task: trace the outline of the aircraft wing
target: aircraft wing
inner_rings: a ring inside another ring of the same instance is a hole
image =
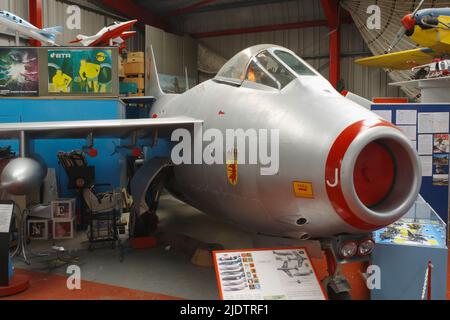
[[[0,139],[18,139],[23,131],[27,138],[36,139],[57,139],[61,138],[72,139],[82,139],[87,138],[92,132],[93,138],[128,138],[135,132],[138,138],[143,138],[152,137],[157,129],[158,137],[168,137],[173,130],[180,128],[190,129],[196,124],[203,124],[202,120],[195,119],[187,117],[174,117],[172,118],[142,119],[112,120],[67,121],[43,122],[13,123],[0,124]]]
[[[434,57],[435,52],[429,48],[418,48],[409,50],[396,52],[392,53],[364,58],[358,59],[354,61],[357,63],[365,66],[372,67],[378,67],[390,69],[401,70],[410,69],[416,66],[431,63]]]
[[[143,96],[139,97],[139,96],[137,97],[121,97],[120,100],[125,104],[151,104],[155,102],[156,100],[156,98],[152,96]]]

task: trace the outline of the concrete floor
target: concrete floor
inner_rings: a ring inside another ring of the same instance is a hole
[[[85,233],[79,232],[74,240],[55,241],[55,244],[64,246],[72,255],[79,257],[73,264],[81,266],[82,279],[99,283],[158,293],[166,295],[189,299],[219,299],[214,269],[194,266],[190,261],[191,255],[175,250],[167,250],[162,245],[154,249],[142,250],[127,250],[124,263],[119,262],[119,249],[113,250],[109,247],[99,248],[92,252],[87,250],[87,237]],[[227,249],[252,247],[252,240],[250,235],[231,225],[218,221],[179,201],[168,195],[163,195],[158,212],[160,219],[160,231],[181,234],[209,243],[220,243]],[[52,268],[50,262],[54,260],[54,255],[49,257],[31,257],[31,266],[28,266],[19,259],[15,260],[15,267],[32,271],[38,271],[61,275],[66,275],[66,267]],[[34,252],[45,252],[50,250],[54,241],[33,241],[29,248]]]

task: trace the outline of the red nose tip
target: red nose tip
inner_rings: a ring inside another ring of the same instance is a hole
[[[362,150],[357,159],[354,170],[354,184],[356,193],[363,204],[368,207],[372,207],[382,201],[390,193],[395,177],[395,164],[391,155],[386,147],[376,142],[372,142]]]
[[[406,30],[411,31],[413,30],[416,23],[416,19],[410,16],[412,15],[408,14],[404,16],[401,21]]]

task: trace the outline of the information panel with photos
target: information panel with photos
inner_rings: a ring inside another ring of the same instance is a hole
[[[450,122],[450,104],[374,104],[371,109],[380,116],[395,125],[404,132],[418,152],[422,168],[422,185],[420,193],[439,215],[447,225],[448,223],[449,193],[449,158],[450,148],[449,144]]]
[[[326,300],[326,296],[305,248],[301,247],[290,247],[292,248],[259,249],[216,251],[213,254],[221,300]]]

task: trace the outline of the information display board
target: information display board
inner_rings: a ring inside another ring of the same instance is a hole
[[[326,300],[326,296],[305,247],[291,247],[289,248],[263,249],[233,250],[219,251],[213,252],[220,297],[223,300]]]
[[[9,247],[10,241],[10,231],[11,225],[14,206],[13,202],[9,201],[0,201],[0,287],[6,287],[9,285],[10,267]]]
[[[407,135],[414,147],[418,152],[422,168],[422,184],[420,193],[423,197],[433,208],[437,213],[448,226],[449,197],[449,150],[450,116],[450,104],[373,104],[372,110],[386,120],[394,124]]]

